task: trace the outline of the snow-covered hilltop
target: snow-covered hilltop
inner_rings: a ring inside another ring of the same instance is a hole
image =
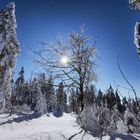
[[[17,54],[19,53],[19,45],[16,36],[16,27],[15,10],[15,4],[13,3],[9,3],[6,10],[0,10],[0,111],[6,111],[5,109],[10,107],[10,103],[11,89],[12,91],[11,87],[12,73],[13,69],[15,66]]]

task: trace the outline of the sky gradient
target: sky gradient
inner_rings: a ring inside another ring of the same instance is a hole
[[[79,31],[79,27],[84,24],[87,29],[87,34],[90,34],[94,40],[98,37],[98,41],[96,45],[96,49],[98,50],[98,54],[101,59],[97,59],[97,63],[98,65],[96,69],[98,77],[98,83],[96,83],[97,88],[101,88],[103,91],[107,89],[111,83],[114,89],[118,84],[124,86],[129,87],[123,79],[118,69],[117,64],[117,56],[120,55],[120,64],[122,69],[128,80],[133,84],[140,98],[140,61],[137,56],[135,46],[133,42],[134,27],[136,21],[140,20],[140,12],[133,11],[129,10],[127,0],[105,0],[107,1],[99,0],[14,0],[16,5],[17,31],[17,36],[20,43],[21,52],[18,58],[14,76],[16,77],[21,67],[24,66],[26,79],[29,79],[31,71],[35,73],[40,70],[39,66],[32,62],[32,53],[24,46],[28,45],[30,47],[35,48],[39,45],[39,41],[49,42],[53,41],[54,38],[58,36],[64,37],[68,36],[68,33],[72,31]],[[0,0],[0,9],[5,8],[8,3],[13,0]],[[119,88],[124,96],[132,96],[134,95],[130,92],[121,88]]]

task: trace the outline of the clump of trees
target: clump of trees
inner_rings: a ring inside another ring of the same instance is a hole
[[[21,106],[23,106],[23,110],[25,110],[24,107],[25,103],[29,108],[30,106],[30,111],[33,111],[38,114],[41,115],[51,112],[55,112],[58,108],[62,111],[62,113],[67,111],[67,97],[64,90],[63,83],[62,81],[57,87],[53,85],[53,80],[51,76],[47,79],[44,73],[39,74],[38,76],[29,82],[26,82],[25,78],[24,80],[24,69],[22,66],[20,73],[19,71],[19,76],[15,82],[13,84],[13,91],[11,99],[11,103],[13,108],[13,111],[21,111]]]
[[[15,82],[13,82],[13,91],[11,99],[12,106],[14,112],[25,111],[23,112],[32,111],[39,115],[43,115],[48,113],[53,112],[55,116],[59,117],[63,115],[63,112],[73,113],[77,114],[77,121],[80,126],[84,129],[90,131],[95,135],[99,135],[102,136],[108,133],[110,134],[117,133],[132,133],[136,132],[139,133],[140,127],[140,112],[139,114],[140,106],[140,100],[138,99],[137,101],[132,98],[127,99],[126,97],[121,98],[119,94],[118,90],[114,90],[111,85],[105,92],[102,92],[101,89],[97,90],[93,85],[88,86],[86,94],[85,92],[83,98],[84,107],[83,111],[80,110],[81,108],[80,92],[78,88],[69,88],[62,82],[56,86],[52,76],[46,77],[47,76],[43,73],[40,74],[28,83],[24,78],[24,68],[22,67],[20,73],[19,71],[19,76]]]
[[[86,130],[90,131],[95,135],[99,134],[101,136],[108,134],[121,133],[135,133],[133,132],[139,133],[140,127],[140,112],[139,114],[140,107],[139,109],[140,104],[140,100],[137,101],[132,98],[127,99],[124,97],[121,99],[117,90],[116,91],[112,88],[111,84],[109,88],[104,94],[100,89],[97,93],[94,91],[90,93],[92,98],[92,103],[89,99],[89,104],[87,105],[86,106],[82,112],[78,115],[77,120],[80,126]],[[76,110],[74,106],[74,111]],[[85,102],[86,104],[86,99]]]
[[[93,85],[88,86],[86,94],[85,92],[83,98],[84,107],[83,111],[80,110],[81,108],[80,92],[78,88],[69,88],[62,82],[55,86],[52,75],[47,78],[44,73],[39,74],[39,75],[29,82],[26,81],[24,77],[24,68],[22,67],[20,73],[19,71],[19,76],[15,82],[13,80],[13,91],[11,99],[11,103],[13,108],[14,113],[19,112],[23,112],[27,113],[32,111],[39,115],[49,114],[47,113],[53,112],[55,116],[59,117],[63,115],[63,112],[73,113],[77,114],[77,121],[80,126],[84,129],[92,132],[93,134],[102,136],[108,133],[110,134],[117,133],[132,133],[136,132],[139,133],[140,127],[140,112],[139,114],[140,106],[140,100],[138,99],[137,101],[132,98],[127,99],[126,97],[121,98],[119,94],[118,90],[114,90],[111,85],[105,92],[102,92],[101,89],[97,90]]]

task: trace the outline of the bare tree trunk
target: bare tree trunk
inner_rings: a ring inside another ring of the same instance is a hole
[[[84,88],[83,79],[81,73],[80,74],[80,95],[81,107],[81,111],[83,111],[84,107]],[[80,70],[81,72],[81,69]]]
[[[81,99],[80,97],[81,103],[81,111],[83,111],[84,107],[84,94],[83,87],[84,86],[80,85],[80,93]]]

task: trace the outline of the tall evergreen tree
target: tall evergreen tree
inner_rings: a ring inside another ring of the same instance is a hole
[[[56,112],[60,115],[63,115],[61,114],[65,111],[66,105],[66,100],[67,102],[66,96],[64,90],[64,86],[62,81],[59,85],[59,86],[56,92],[57,104],[56,108]]]
[[[63,104],[64,108],[64,112],[67,112],[67,108],[68,110],[67,105],[67,95],[65,91],[63,96],[64,100]]]
[[[122,106],[120,97],[117,91],[117,89],[115,94],[116,100],[116,102],[118,109],[120,113],[123,113],[123,107]]]
[[[79,97],[80,95],[77,88],[76,90],[73,88],[72,87],[71,94],[69,97],[69,106],[71,111],[77,114],[78,114],[80,110],[79,105],[80,107],[80,102]]]
[[[88,105],[93,105],[95,102],[95,90],[94,86],[90,86],[87,90],[87,93],[85,95],[85,104]]]
[[[70,111],[77,113],[76,112],[77,107],[76,103],[76,99],[75,96],[76,98],[75,93],[74,91],[70,94],[69,99],[69,105]]]
[[[102,91],[99,89],[96,99],[96,104],[99,106],[101,106],[102,99],[103,95]]]
[[[55,108],[56,104],[56,100],[55,91],[53,85],[53,81],[52,76],[50,76],[46,84],[45,89],[45,96],[47,104],[48,112],[53,112]]]
[[[125,96],[122,100],[123,114],[125,112],[128,102]]]
[[[17,86],[20,85],[24,84],[25,79],[24,78],[24,67],[22,67],[20,73],[19,71],[19,76],[15,83]]]
[[[40,115],[42,115],[46,113],[47,113],[47,106],[46,102],[45,97],[43,94],[39,85],[38,84],[36,88],[37,92],[36,97],[36,101],[35,112]]]
[[[51,75],[47,81],[46,77],[44,73],[41,73],[38,78],[39,79],[37,79],[40,85],[41,91],[44,96],[46,101],[47,107],[48,112],[53,112],[55,108],[56,104],[55,90],[54,89],[53,84],[53,80]]]
[[[62,81],[59,85],[59,86],[56,93],[57,101],[57,107],[61,109],[63,112],[64,108],[64,105],[63,107],[64,103],[64,86]]]
[[[14,104],[18,106],[18,105],[22,105],[24,101],[24,94],[26,90],[27,86],[28,85],[25,86],[24,71],[24,67],[22,67],[19,73],[19,77],[17,79],[13,88],[13,90],[12,99],[16,99],[14,100],[12,100],[12,104]]]
[[[107,100],[108,107],[111,111],[111,109],[116,103],[116,98],[114,92],[114,91],[111,85],[110,84],[109,90],[108,88],[106,96]]]

